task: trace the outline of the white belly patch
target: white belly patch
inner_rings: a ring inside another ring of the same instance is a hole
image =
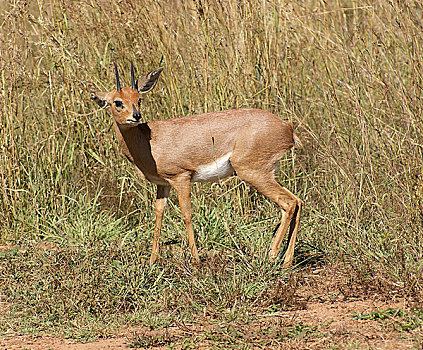
[[[200,166],[194,174],[191,180],[193,182],[214,182],[227,177],[233,174],[234,170],[229,160],[232,153],[229,153],[224,156],[215,160],[214,162]]]

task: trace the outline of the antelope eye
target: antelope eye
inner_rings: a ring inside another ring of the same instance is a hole
[[[141,104],[142,99],[140,97],[138,101],[138,106],[142,105]]]
[[[123,106],[123,102],[119,100],[115,100],[117,101],[114,101],[116,107],[118,108],[122,108]]]

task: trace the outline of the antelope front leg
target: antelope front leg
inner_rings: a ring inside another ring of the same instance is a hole
[[[150,265],[154,264],[158,257],[159,253],[160,236],[163,216],[166,203],[169,193],[171,187],[157,185],[157,192],[155,204],[155,228],[153,242],[152,247],[152,251],[150,259]]]
[[[195,241],[191,215],[191,185],[190,178],[183,177],[171,183],[177,193],[181,210],[182,217],[187,229],[188,236],[188,240],[190,248],[191,253],[194,259],[198,263],[200,263],[200,259],[198,253]]]

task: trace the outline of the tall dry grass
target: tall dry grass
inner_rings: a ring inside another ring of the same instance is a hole
[[[144,99],[142,110],[145,120],[163,119],[195,113],[242,107],[256,107],[269,110],[293,122],[305,147],[282,161],[280,175],[281,182],[305,201],[297,254],[297,264],[318,258],[324,263],[342,262],[352,274],[352,282],[370,286],[374,284],[420,298],[422,290],[423,179],[422,174],[423,139],[422,106],[423,8],[420,1],[256,1],[90,1],[14,1],[2,4],[0,39],[1,105],[0,154],[0,239],[2,243],[48,240],[64,244],[86,245],[103,241],[142,242],[142,254],[147,255],[153,224],[153,185],[136,180],[135,172],[119,153],[111,127],[111,117],[89,101],[89,91],[114,89],[112,63],[117,62],[124,79],[128,84],[129,62],[133,58],[139,75],[163,65],[164,72],[154,92]],[[276,207],[234,178],[217,185],[195,185],[193,203],[195,228],[200,246],[207,249],[222,249],[242,256],[243,262],[253,267],[266,253],[274,227],[281,218]],[[172,198],[164,233],[168,240],[184,240],[184,228]]]

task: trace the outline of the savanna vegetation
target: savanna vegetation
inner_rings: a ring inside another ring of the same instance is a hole
[[[8,311],[0,314],[0,332],[12,328],[20,332],[57,332],[67,337],[85,339],[106,335],[121,324],[143,324],[155,328],[203,317],[247,322],[258,308],[261,313],[302,306],[295,290],[306,281],[310,269],[317,266],[334,270],[339,278],[331,289],[349,298],[377,294],[382,298],[405,298],[409,303],[404,315],[421,315],[423,296],[423,89],[423,7],[420,1],[363,1],[343,0],[321,1],[236,0],[144,1],[27,1],[13,0],[0,3],[0,243],[11,247],[0,252],[0,298],[8,304]],[[274,228],[280,221],[280,209],[235,177],[216,184],[193,184],[193,220],[203,265],[192,264],[175,194],[171,196],[164,220],[162,257],[154,267],[147,265],[154,226],[154,185],[140,180],[134,168],[121,154],[113,134],[111,116],[89,100],[90,92],[115,89],[113,62],[117,62],[124,84],[129,85],[129,63],[132,58],[139,76],[160,66],[165,68],[155,89],[144,97],[141,109],[146,121],[233,108],[250,107],[266,109],[293,123],[304,147],[286,155],[280,164],[279,177],[282,184],[305,201],[293,269],[282,270],[283,255],[274,264],[266,259]]]

